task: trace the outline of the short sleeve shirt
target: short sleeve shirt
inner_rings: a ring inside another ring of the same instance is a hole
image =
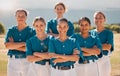
[[[74,50],[75,49],[80,50],[80,48],[78,44],[75,39],[71,38],[66,39],[64,42],[62,42],[57,38],[53,38],[55,39],[51,39],[49,45],[49,51],[50,53],[54,53],[64,55],[72,55]],[[74,64],[75,63],[71,61],[65,62],[55,64],[52,62],[52,58],[51,61],[52,66],[69,66]],[[81,55],[82,57],[82,54]]]
[[[52,31],[52,33],[57,34],[58,34],[57,27],[58,22],[57,21],[56,19],[51,19],[53,20],[48,21],[46,29],[46,33],[50,33],[50,28]],[[68,24],[69,28],[67,34],[67,36],[72,36],[70,35],[74,34],[74,27],[72,22],[68,21]]]
[[[12,37],[14,40],[14,42],[26,42],[26,40],[27,40],[33,36],[35,35],[35,30],[33,29],[29,26],[28,26],[22,30],[20,32],[17,27],[18,26],[13,26],[13,27],[9,29],[6,35],[5,39],[5,43],[9,42],[9,37]],[[10,50],[9,48],[8,55],[26,55],[25,52],[20,51],[16,50]]]
[[[87,48],[94,48],[92,47],[97,46],[97,48],[99,48],[102,52],[102,46],[99,38],[96,36],[89,35],[89,37],[85,38],[84,38],[79,34],[75,34],[71,37],[74,37],[78,42],[80,47]],[[98,57],[97,55],[92,55],[90,56],[84,56],[84,59],[87,60],[92,60],[96,59],[97,61]]]

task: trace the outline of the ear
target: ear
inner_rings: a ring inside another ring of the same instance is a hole
[[[106,18],[105,17],[104,22],[106,22]]]
[[[69,25],[68,27],[67,31],[69,29]]]

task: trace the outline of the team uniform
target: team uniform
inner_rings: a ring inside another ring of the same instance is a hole
[[[48,47],[49,41],[51,37],[49,36],[47,36],[47,38],[43,40],[38,39],[38,37],[36,36],[34,36],[27,41],[27,46],[26,44],[27,48],[27,51],[26,52],[27,56],[32,56],[34,52],[45,53],[49,52],[48,51]],[[50,76],[50,72],[49,59],[45,59],[40,61],[34,62],[33,62],[30,64],[29,71],[27,76]]]
[[[80,48],[78,44],[75,39],[71,38],[66,39],[64,42],[61,42],[58,38],[54,38],[53,40],[52,38],[49,44],[49,51],[50,53],[54,53],[64,55],[72,55],[74,50],[75,49],[79,50],[80,52],[79,56],[80,56],[81,59],[83,59],[83,56],[81,51],[80,50]],[[71,61],[64,62],[58,63],[56,63],[56,64],[52,62],[55,58],[52,58],[51,61],[51,76],[59,76],[57,75],[66,76],[76,76],[75,66],[74,68],[74,66],[75,62]]]
[[[77,76],[98,76],[98,69],[97,64],[98,56],[96,55],[92,55],[90,56],[84,56],[84,60],[82,61],[83,60],[79,60],[78,64],[76,64],[76,68]],[[72,37],[76,39],[78,41],[79,45],[79,47],[88,48],[94,48],[92,47],[97,46],[97,49],[98,47],[101,51],[102,49],[102,48],[99,38],[95,36],[90,35],[89,37],[85,38],[84,38],[79,34],[74,34]]]
[[[110,51],[104,50],[102,50],[103,54],[102,52],[103,56],[102,58],[100,58],[98,62],[99,72],[99,76],[110,76],[111,70],[110,57],[109,59],[110,55],[114,49],[113,35],[113,34],[110,30],[104,29],[106,30],[101,31],[103,32],[97,33],[99,37],[102,44],[111,44],[112,47],[111,47]],[[93,32],[96,32],[96,30],[93,30]],[[101,55],[99,56],[101,57]]]
[[[7,76],[26,76],[26,75],[28,68],[29,62],[27,62],[26,57],[26,52],[19,51],[17,50],[13,50],[9,49],[8,54],[7,54],[9,58],[8,59],[8,63],[7,67],[8,65],[7,72]],[[17,27],[18,26],[14,26],[8,30],[5,40],[5,43],[9,42],[9,38],[12,37],[15,43],[16,42],[26,42],[26,40],[27,40],[34,35],[35,35],[35,31],[30,27],[28,26],[22,30],[20,32]]]
[[[57,30],[58,19],[57,21],[57,19],[53,19],[49,21],[48,22],[46,28],[46,33],[50,33],[50,28],[52,31],[52,33],[57,34],[59,34]],[[69,28],[67,32],[67,36],[72,36],[70,35],[74,34],[74,26],[73,25],[69,20],[68,23]]]

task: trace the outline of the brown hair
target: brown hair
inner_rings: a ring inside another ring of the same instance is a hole
[[[54,8],[55,10],[57,6],[60,5],[64,8],[65,12],[66,11],[66,7],[64,3],[60,2],[56,4]]]
[[[104,13],[100,11],[96,11],[94,14],[94,18],[96,14],[101,14],[106,20],[105,14]]]
[[[17,12],[24,12],[26,16],[28,15],[28,11],[24,9],[17,9],[15,13],[16,16]]]
[[[36,16],[33,22],[33,27],[34,25],[34,24],[36,21],[40,21],[44,23],[46,26],[46,23],[44,19],[44,18],[38,16],[37,18]]]
[[[81,17],[78,22],[79,26],[81,23],[81,21],[86,21],[91,25],[90,19],[87,17]]]

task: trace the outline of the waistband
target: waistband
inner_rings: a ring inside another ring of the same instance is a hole
[[[37,64],[43,65],[50,64],[50,61],[48,60],[41,60],[43,61],[34,62]]]
[[[107,56],[108,55],[110,54],[110,51],[106,50],[103,50],[103,55]]]
[[[98,60],[92,59],[94,60],[84,60],[83,62],[79,62],[79,64],[87,64],[96,62]]]
[[[26,55],[8,55],[10,59],[11,58],[16,58],[17,59],[26,58]]]
[[[74,67],[74,65],[70,65],[72,66],[53,66],[53,68],[60,70],[67,70],[75,68]]]

